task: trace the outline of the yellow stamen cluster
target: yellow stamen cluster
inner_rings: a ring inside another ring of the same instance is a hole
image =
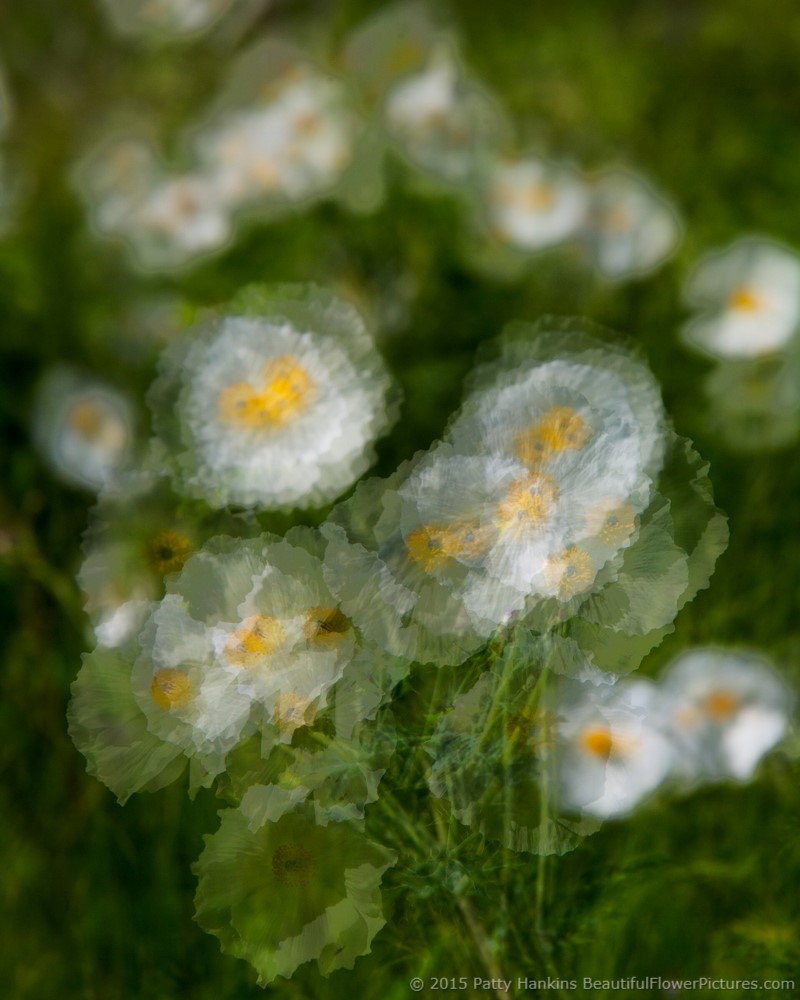
[[[310,852],[300,844],[290,842],[279,845],[273,854],[271,864],[272,872],[276,880],[283,885],[290,887],[297,887],[306,885],[310,880],[316,868],[316,863]]]
[[[596,534],[604,544],[611,546],[619,546],[629,540],[636,528],[636,516],[633,508],[630,504],[612,502],[601,505],[589,513],[587,520],[589,526],[593,531],[596,524]]]
[[[262,388],[256,388],[249,382],[240,382],[224,388],[218,398],[220,417],[226,423],[255,430],[261,430],[279,427],[293,419],[309,405],[313,396],[315,384],[310,375],[294,357],[286,355],[271,360],[263,369],[261,378]]]
[[[231,665],[245,669],[255,669],[267,664],[270,657],[279,649],[286,639],[286,632],[279,620],[268,615],[254,615],[245,619],[238,628],[231,633],[225,645],[225,655]]]
[[[188,538],[171,530],[162,531],[147,543],[147,554],[149,562],[158,573],[165,576],[180,570],[192,551],[192,545]]]
[[[546,526],[552,514],[560,494],[556,479],[543,473],[532,473],[513,482],[506,496],[498,505],[496,512],[496,521],[501,530],[541,530]]]
[[[525,212],[540,212],[549,210],[554,205],[556,196],[554,188],[549,184],[541,182],[534,182],[523,185],[502,181],[496,184],[493,191],[494,199],[502,205],[517,208]]]
[[[103,412],[94,404],[84,399],[73,404],[70,409],[67,417],[70,427],[82,437],[88,440],[97,440],[102,437],[105,421]]]
[[[586,729],[581,735],[580,740],[581,747],[591,755],[603,759],[608,759],[614,747],[614,741],[610,729],[606,726],[597,725]]]
[[[760,297],[755,293],[746,287],[739,287],[733,291],[729,298],[728,306],[737,312],[750,313],[756,312],[760,308],[761,302]]]
[[[703,708],[706,714],[716,721],[723,722],[728,720],[736,713],[740,706],[739,700],[735,694],[723,689],[718,689],[708,694],[703,701]]]
[[[540,420],[519,433],[515,440],[515,452],[522,462],[534,469],[565,450],[579,450],[585,446],[592,434],[591,428],[580,414],[571,408],[564,406],[557,406],[549,409]]]
[[[455,526],[430,523],[416,529],[408,535],[405,541],[410,559],[428,573],[434,573],[449,564],[451,560],[462,558],[477,558],[487,549],[489,541],[486,531],[478,523],[469,523]]]
[[[585,551],[573,546],[550,559],[545,567],[545,579],[549,587],[555,589],[559,600],[567,600],[584,591],[592,584],[595,574],[594,564],[590,555]]]
[[[307,640],[313,643],[326,646],[334,644],[344,636],[351,627],[350,621],[342,612],[335,608],[323,607],[310,608],[307,614],[304,626],[304,633]]]
[[[151,695],[156,706],[166,711],[183,707],[192,699],[192,686],[188,677],[183,671],[173,668],[165,668],[156,672],[151,683]]]

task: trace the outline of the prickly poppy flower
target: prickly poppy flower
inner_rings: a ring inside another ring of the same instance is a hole
[[[321,505],[344,491],[371,464],[373,441],[389,427],[395,416],[390,379],[357,310],[317,287],[288,286],[246,294],[230,313],[175,341],[164,357],[160,375],[151,392],[150,401],[178,490],[205,499],[214,506],[235,505],[271,509]]]
[[[751,359],[782,351],[795,336],[800,325],[800,258],[791,250],[762,238],[749,238],[741,240],[722,250],[711,253],[697,263],[686,282],[685,299],[701,313],[684,326],[683,335],[689,344],[714,357],[725,359]]]

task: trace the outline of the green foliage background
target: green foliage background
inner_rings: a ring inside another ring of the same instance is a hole
[[[718,503],[730,514],[731,542],[708,589],[680,614],[675,632],[643,665],[649,674],[690,643],[742,643],[762,649],[783,663],[800,691],[798,498],[800,479],[796,450],[740,458],[723,451],[702,432],[700,382],[706,366],[677,346],[680,277],[702,251],[754,230],[800,247],[799,11],[795,0],[774,0],[762,9],[750,0],[572,0],[555,5],[534,0],[454,0],[450,9],[464,36],[466,60],[506,104],[530,147],[592,166],[616,162],[640,168],[677,201],[687,229],[679,254],[654,277],[618,288],[604,287],[564,260],[540,259],[523,280],[505,285],[482,279],[467,267],[456,203],[417,197],[396,164],[382,211],[355,218],[328,202],[267,228],[250,226],[228,254],[178,277],[137,279],[119,254],[91,239],[68,181],[69,166],[115,105],[135,99],[153,113],[165,137],[193,113],[224,78],[227,55],[206,38],[187,46],[148,48],[115,39],[94,0],[37,0],[0,7],[0,58],[14,95],[15,119],[6,151],[18,185],[15,227],[0,243],[0,341],[3,353],[0,560],[2,643],[0,714],[0,984],[10,1000],[245,999],[262,995],[248,966],[229,958],[192,922],[194,883],[189,867],[215,823],[216,800],[207,792],[190,804],[182,786],[135,798],[121,809],[103,786],[89,778],[65,731],[65,706],[90,634],[73,579],[90,496],[66,489],[45,470],[28,443],[32,390],[42,369],[63,358],[125,386],[140,400],[152,376],[154,357],[123,352],[115,328],[119,311],[147,289],[176,289],[195,305],[222,302],[250,281],[316,280],[353,295],[369,308],[394,296],[408,273],[419,287],[405,326],[381,345],[406,394],[401,424],[379,450],[382,474],[436,438],[456,404],[476,346],[512,318],[533,319],[546,312],[583,314],[639,341],[661,383],[679,433],[689,435],[710,463]],[[395,909],[369,957],[324,981],[311,965],[266,991],[278,998],[407,998],[410,976],[488,976],[468,927],[476,919],[499,950],[499,969],[508,978],[652,975],[800,978],[800,789],[796,735],[749,787],[717,787],[644,809],[628,821],[609,823],[573,854],[548,861],[544,931],[532,928],[537,858],[504,856],[502,884],[480,843],[461,857],[472,877],[467,909],[422,870],[412,893],[387,895]],[[254,31],[296,30],[313,41],[341,37],[379,5],[362,0],[298,0],[277,6]]]

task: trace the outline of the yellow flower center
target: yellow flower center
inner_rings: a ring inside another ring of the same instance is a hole
[[[188,538],[173,531],[168,530],[160,533],[148,542],[147,549],[148,559],[155,570],[163,576],[180,570],[193,549]]]
[[[515,481],[511,486],[506,496],[498,505],[496,513],[496,520],[501,530],[542,530],[547,523],[558,500],[560,492],[556,481],[553,477],[540,473],[533,473]]]
[[[218,398],[220,416],[225,423],[257,430],[279,427],[293,419],[309,405],[316,385],[311,377],[295,358],[287,355],[270,360],[261,373],[263,388],[257,390],[250,382],[240,382],[224,388]]]
[[[523,463],[533,468],[566,450],[581,450],[592,435],[592,430],[581,415],[571,408],[563,406],[557,406],[549,409],[539,421],[519,433],[515,440],[515,453]]]
[[[733,291],[729,299],[729,307],[733,310],[745,313],[751,313],[757,311],[761,305],[760,297],[746,287],[739,287]]]
[[[151,695],[155,704],[163,710],[170,710],[183,707],[192,699],[192,688],[190,680],[183,671],[173,668],[165,668],[156,672],[151,683]]]
[[[245,669],[253,669],[263,665],[268,658],[277,651],[286,639],[286,632],[278,619],[265,615],[254,615],[244,619],[240,626],[230,634],[225,646],[225,654],[229,663],[234,666]]]
[[[291,887],[299,887],[307,884],[314,873],[316,866],[314,858],[306,848],[299,844],[290,842],[278,846],[272,857],[271,866],[273,874],[277,881],[283,885]]]
[[[96,405],[88,401],[83,400],[74,403],[71,407],[68,414],[68,422],[71,428],[82,437],[88,440],[97,440],[103,435],[104,419],[104,414]]]
[[[545,580],[550,587],[555,589],[559,600],[567,600],[587,589],[593,581],[595,574],[594,565],[590,555],[585,551],[573,546],[565,550],[548,561],[545,567]]]
[[[308,611],[304,628],[305,637],[310,642],[323,645],[330,645],[342,638],[351,626],[349,619],[338,609],[326,607],[315,607]]]
[[[718,689],[710,693],[703,701],[703,707],[707,715],[716,721],[725,721],[731,718],[735,713],[739,707],[739,699],[732,693],[723,689]]]
[[[614,501],[608,501],[597,505],[587,513],[586,526],[589,531],[597,535],[602,542],[610,546],[620,546],[629,540],[636,527],[636,517],[634,509],[631,505]]]
[[[582,748],[593,756],[603,759],[608,759],[614,746],[614,743],[610,729],[604,726],[594,726],[587,729],[581,734],[580,741]]]
[[[488,545],[488,539],[486,533],[479,524],[471,522],[455,526],[430,523],[417,528],[407,536],[405,543],[410,559],[428,573],[433,573],[446,566],[451,560],[461,558],[478,558]]]

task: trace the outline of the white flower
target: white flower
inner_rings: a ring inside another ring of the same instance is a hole
[[[45,376],[38,388],[34,408],[33,434],[40,451],[58,476],[66,482],[94,490],[102,488],[129,457],[133,435],[133,412],[129,400],[107,384],[80,376],[67,369],[55,369]]]
[[[671,731],[680,751],[676,771],[688,780],[713,779],[728,776],[744,781],[752,777],[762,757],[785,736],[789,721],[791,698],[785,686],[765,661],[754,654],[708,649],[697,649],[682,655],[669,668],[663,680],[664,693],[669,700]]]
[[[514,160],[498,161],[488,174],[484,196],[485,207],[490,227],[504,241],[522,250],[534,251],[557,245],[576,237],[584,223],[589,201],[586,186],[577,173],[570,168],[548,164],[536,158],[525,158]]]
[[[294,64],[266,89],[262,96],[236,110],[229,110],[199,132],[196,143],[201,168],[226,204],[233,209],[261,200],[297,202],[330,191],[352,159],[358,128],[355,116],[348,106],[345,89],[341,83],[301,64]]]
[[[108,15],[114,26],[123,35],[143,35],[158,33],[178,36],[195,33],[206,29],[233,4],[235,0],[103,0]]]
[[[195,257],[223,247],[231,237],[230,220],[213,184],[200,175],[187,174],[162,179],[141,197],[128,221],[128,229],[124,234],[145,267],[180,266]]]
[[[687,280],[685,294],[688,304],[701,310],[701,314],[684,327],[683,335],[690,344],[715,357],[737,359],[751,359],[782,350],[795,335],[800,324],[800,258],[792,251],[763,239],[752,238],[740,241],[723,250],[712,253],[700,260]]]
[[[204,332],[187,335],[166,355],[162,380],[154,387],[155,411],[168,423],[174,416],[179,489],[221,506],[229,503],[267,508],[310,506],[330,501],[346,489],[369,466],[373,440],[387,428],[392,416],[386,402],[391,382],[357,311],[349,305],[320,290],[284,288],[265,301],[260,316],[231,316],[220,320]]]
[[[626,815],[646,796],[655,790],[669,776],[674,754],[672,744],[659,728],[659,697],[657,687],[641,679],[635,682],[623,682],[609,688],[583,684],[581,696],[559,707],[558,746],[561,803],[566,809],[579,811],[602,818]]]
[[[481,152],[493,144],[501,128],[500,117],[489,98],[462,74],[452,53],[445,47],[432,51],[424,70],[397,82],[387,93],[383,110],[388,132],[415,165],[453,182],[465,181],[473,174]]]
[[[620,171],[604,173],[591,188],[591,203],[588,216],[586,235],[591,253],[598,270],[608,278],[619,279],[648,272],[663,263],[675,250],[680,237],[680,226],[674,208],[637,176]]]

